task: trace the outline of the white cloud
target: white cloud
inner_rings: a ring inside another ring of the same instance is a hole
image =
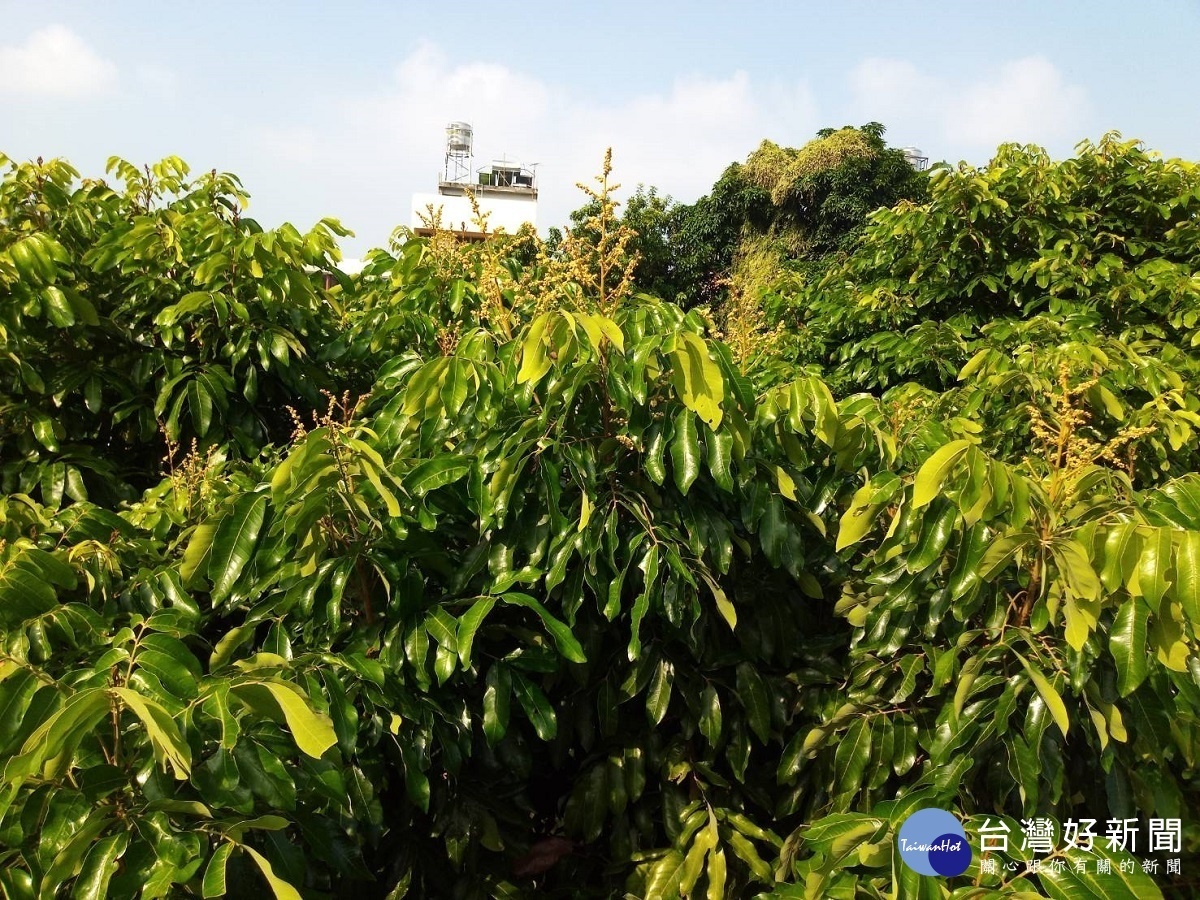
[[[1086,107],[1086,93],[1083,88],[1069,84],[1053,64],[1041,57],[1028,57],[1004,64],[995,80],[969,85],[952,103],[947,129],[951,137],[971,142],[993,144],[1012,140],[1052,142],[1067,138],[1082,137],[1078,133]]]
[[[1085,89],[1070,83],[1053,63],[1041,56],[1032,56],[1010,61],[982,78],[952,82],[931,75],[905,59],[867,58],[852,71],[850,81],[854,107],[860,117],[885,122],[893,135],[898,131],[910,136],[925,134],[931,144],[941,140],[967,151],[991,150],[1004,141],[1029,142],[1055,146],[1081,138],[1089,107]]]
[[[857,104],[866,107],[873,112],[878,111],[889,119],[905,116],[909,116],[927,106],[930,95],[939,94],[938,86],[935,80],[920,73],[914,64],[905,60],[882,58],[868,58],[858,65],[851,74],[851,85]]]
[[[76,97],[102,93],[116,86],[117,68],[113,63],[100,56],[69,28],[55,24],[35,31],[21,44],[0,46],[0,90],[10,93]]]
[[[344,99],[338,108],[327,111],[316,128],[296,129],[295,123],[259,129],[257,143],[283,161],[338,172],[339,205],[368,242],[382,242],[384,224],[407,224],[410,194],[433,190],[443,162],[444,127],[450,121],[466,121],[474,127],[476,167],[501,157],[539,166],[539,226],[565,224],[569,211],[585,200],[574,185],[597,174],[606,147],[613,147],[614,178],[628,195],[640,181],[689,203],[708,190],[730,162],[745,158],[765,136],[784,143],[808,140],[819,126],[811,92],[805,83],[757,84],[741,70],[724,77],[686,77],[624,97],[588,98],[504,64],[451,58],[435,44],[423,43],[396,67],[391,83],[375,92]],[[372,209],[367,215],[351,215],[353,206]]]

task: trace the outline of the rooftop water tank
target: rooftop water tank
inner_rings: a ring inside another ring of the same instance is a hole
[[[447,152],[454,155],[472,156],[473,129],[469,124],[462,122],[453,122],[446,127],[447,137]]]
[[[906,160],[912,167],[918,171],[923,171],[928,168],[929,162],[929,158],[923,154],[921,150],[916,147],[909,146],[902,148],[902,152]]]

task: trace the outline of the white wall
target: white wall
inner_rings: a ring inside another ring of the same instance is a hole
[[[526,222],[536,225],[536,199],[531,197],[506,195],[501,196],[491,195],[477,198],[481,211],[488,213],[488,232],[503,228],[508,233],[514,233]],[[411,227],[424,227],[419,214],[426,214],[426,207],[430,204],[442,210],[442,226],[451,230],[466,230],[477,230],[472,221],[473,213],[469,200],[464,196],[448,196],[431,193],[413,194],[412,206]]]

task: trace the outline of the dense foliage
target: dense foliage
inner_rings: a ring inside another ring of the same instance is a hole
[[[631,245],[638,258],[634,273],[637,286],[645,292],[673,302],[685,309],[704,304],[718,306],[730,295],[776,285],[788,268],[811,269],[853,247],[872,212],[903,200],[920,201],[927,197],[927,177],[911,167],[901,150],[886,146],[883,125],[871,123],[860,128],[825,129],[801,148],[786,148],[766,140],[741,163],[730,164],[708,193],[692,204],[681,204],[641,184],[625,203],[620,222],[637,233]],[[587,220],[599,211],[598,201],[594,198],[570,215],[576,232],[588,233]],[[755,263],[763,262],[766,271],[755,271]]]
[[[6,897],[322,896],[577,897],[1155,897],[1168,881],[1136,872],[1084,876],[1049,868],[926,879],[900,863],[894,832],[910,810],[929,805],[959,812],[973,836],[988,816],[1020,831],[1020,817],[1183,817],[1185,856],[1195,853],[1200,696],[1200,476],[1196,476],[1197,168],[1109,138],[1060,164],[1031,148],[1003,147],[989,168],[939,171],[928,203],[881,210],[834,273],[788,289],[802,319],[781,336],[742,304],[713,317],[635,291],[636,241],[610,200],[607,161],[589,212],[551,248],[529,235],[460,247],[444,232],[373,252],[354,280],[336,273],[338,223],[266,231],[244,215],[245,196],[232,176],[191,176],[175,158],[143,170],[113,160],[116,186],[79,178],[61,161],[9,165],[0,194],[0,892]],[[812,172],[790,157],[775,184],[783,197]],[[646,193],[639,217],[665,209]]]

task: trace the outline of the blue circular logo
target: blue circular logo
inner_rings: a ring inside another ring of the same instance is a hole
[[[964,873],[971,863],[972,855],[965,832],[957,818],[949,812],[934,807],[913,812],[902,824],[897,839],[897,844],[902,860],[907,866],[920,874],[930,876],[952,877]]]

